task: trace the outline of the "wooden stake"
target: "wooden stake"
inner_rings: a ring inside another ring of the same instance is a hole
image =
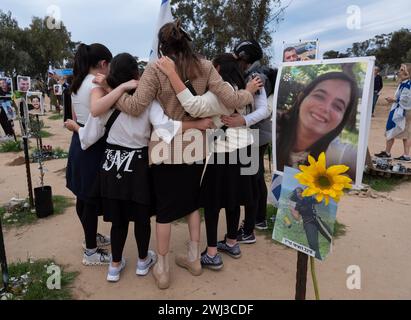
[[[295,300],[305,300],[306,298],[306,291],[307,275],[308,259],[308,255],[305,254],[301,252],[298,252],[297,261],[296,282],[296,287]]]

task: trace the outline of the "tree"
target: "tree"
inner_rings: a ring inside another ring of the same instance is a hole
[[[19,28],[16,20],[11,16],[11,12],[5,13],[0,10],[0,48],[1,46],[0,55],[0,70],[5,72],[8,75],[14,76],[20,73],[28,72],[27,67],[32,64],[32,60],[28,52],[20,48],[25,41],[24,31]]]
[[[323,53],[323,59],[329,59],[344,58],[349,57],[349,54],[347,53],[340,52],[338,51],[330,50]]]
[[[44,75],[47,71],[50,62],[54,67],[60,67],[64,66],[65,62],[73,56],[73,52],[75,45],[70,38],[71,36],[62,22],[59,29],[49,29],[46,24],[47,18],[32,17],[32,22],[28,28],[22,29],[19,27],[17,21],[11,16],[11,12],[5,13],[0,10],[0,69],[10,76],[23,75],[27,75],[33,77]]]
[[[29,40],[26,47],[31,56],[36,63],[33,64],[30,74],[36,76],[44,74],[47,71],[49,64],[58,68],[64,67],[65,60],[72,58],[74,55],[74,44],[71,40],[71,35],[62,22],[58,29],[49,29],[47,26],[47,17],[43,18],[33,17],[29,28],[25,30]]]
[[[241,39],[254,39],[260,43],[268,58],[270,53],[266,49],[271,46],[272,40],[271,35],[275,26],[281,21],[286,7],[281,5],[281,0],[205,0],[201,1],[181,0],[171,0],[173,16],[180,18],[185,29],[191,34],[195,50],[210,59],[217,54],[225,52],[232,49],[237,41]]]

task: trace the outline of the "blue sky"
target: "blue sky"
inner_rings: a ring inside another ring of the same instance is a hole
[[[284,19],[273,34],[274,44],[272,51],[275,63],[280,60],[283,42],[297,42],[303,40],[320,39],[320,53],[331,49],[338,50],[344,50],[354,42],[365,40],[370,38],[377,34],[390,32],[405,27],[411,28],[411,0],[337,0],[283,0],[284,5],[291,2],[284,15]],[[114,54],[122,52],[129,52],[142,58],[146,58],[149,53],[153,38],[155,26],[161,0],[29,0],[2,0],[1,10],[6,11],[11,11],[21,27],[28,26],[32,16],[46,16],[51,5],[60,7],[61,17],[71,34],[73,40],[87,43],[100,42],[108,46]],[[357,5],[361,11],[361,22],[360,29],[350,30],[347,26],[347,7]]]

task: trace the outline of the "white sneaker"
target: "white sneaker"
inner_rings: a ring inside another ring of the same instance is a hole
[[[112,282],[116,282],[120,280],[120,275],[121,271],[125,268],[126,262],[124,258],[123,257],[119,267],[113,267],[111,263],[110,264],[108,270],[107,277],[107,281]]]
[[[97,247],[102,247],[110,245],[111,243],[110,237],[102,235],[103,234],[97,233],[96,235],[96,239]],[[86,248],[86,244],[84,240],[82,244],[84,251]]]
[[[82,263],[87,266],[96,265],[105,265],[110,263],[111,255],[107,251],[103,249],[97,248],[95,252],[92,254],[88,255],[85,250],[83,257]]]
[[[155,264],[157,260],[157,256],[155,252],[151,250],[148,250],[148,259],[145,261],[144,262],[139,259],[138,260],[137,266],[136,269],[136,275],[143,276],[147,275],[149,271],[150,268]]]

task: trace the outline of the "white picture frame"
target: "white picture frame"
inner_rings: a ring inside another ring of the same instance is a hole
[[[360,102],[357,107],[357,112],[359,112],[359,126],[357,152],[355,170],[355,175],[353,178],[354,184],[353,182],[354,188],[361,189],[362,187],[362,181],[367,151],[370,127],[372,106],[373,80],[373,70],[375,62],[375,57],[362,57],[358,58],[349,58],[317,60],[282,63],[278,71],[272,104],[273,105],[272,126],[273,142],[272,146],[273,158],[273,175],[274,179],[281,179],[283,172],[277,169],[277,113],[279,89],[280,89],[283,72],[287,67],[294,67],[316,65],[332,65],[361,63],[366,64],[364,81],[361,88],[362,94],[359,100]],[[277,186],[279,180],[277,180]]]

